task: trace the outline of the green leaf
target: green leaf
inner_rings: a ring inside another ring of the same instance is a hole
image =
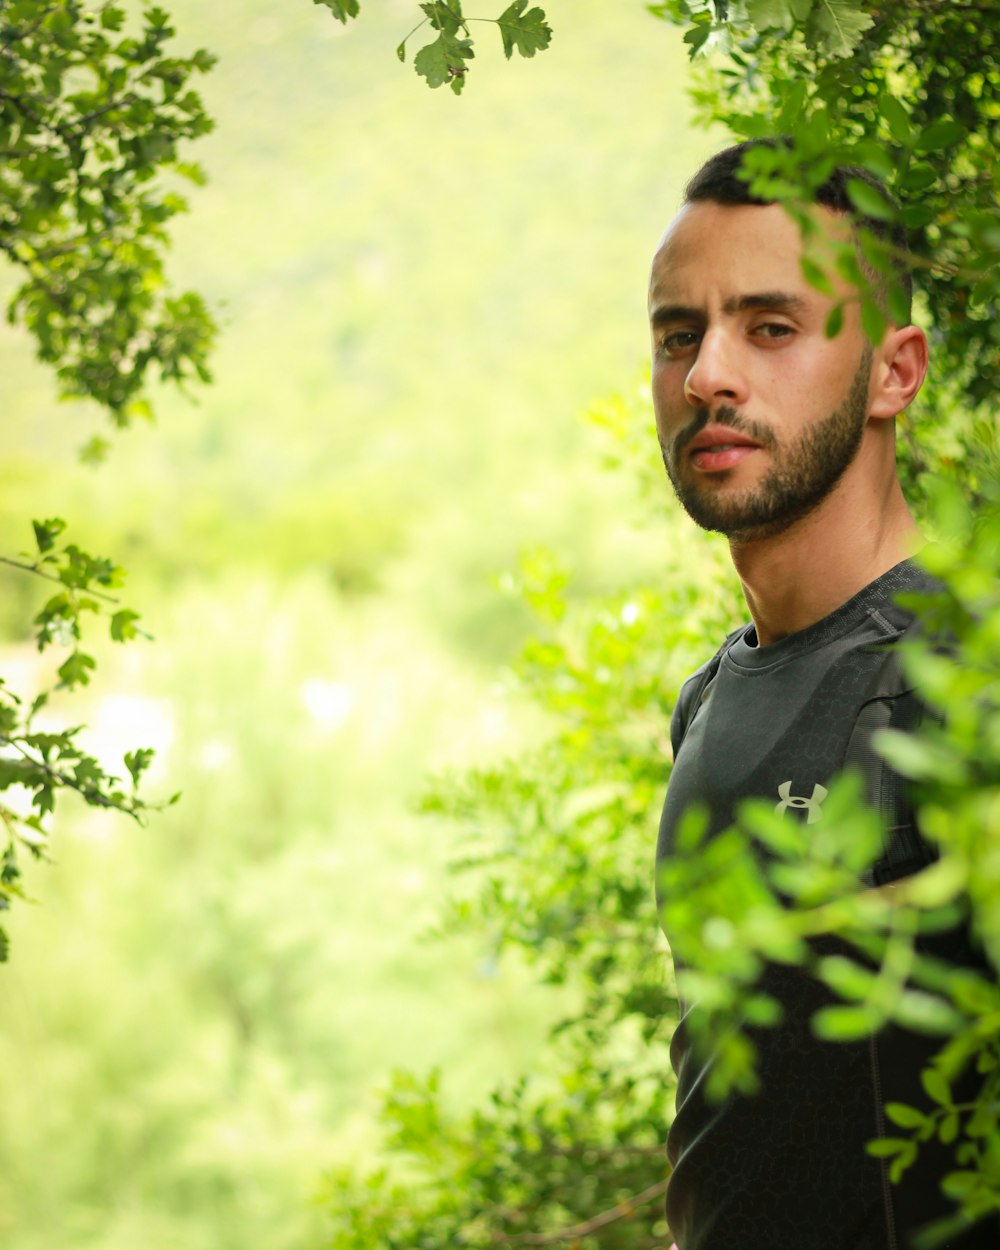
[[[862,35],[874,25],[874,18],[851,0],[817,0],[811,14],[807,29],[807,40],[810,45],[834,57],[845,58],[851,56],[861,40]]]
[[[812,1023],[813,1033],[822,1040],[837,1041],[848,1041],[862,1039],[873,1033],[882,1024],[882,1016],[875,1008],[868,1004],[862,1005],[836,1005],[822,1008],[813,1016]]]
[[[909,146],[914,133],[909,114],[902,102],[894,96],[886,94],[881,98],[879,107],[881,114],[886,120],[891,135],[900,145]]]
[[[807,256],[802,256],[800,263],[802,273],[809,285],[823,294],[833,296],[833,285],[826,271],[818,264]]]
[[[895,1102],[890,1102],[885,1105],[885,1114],[893,1123],[903,1128],[919,1128],[926,1122],[926,1116],[917,1109],[907,1105]]]
[[[827,338],[835,338],[841,331],[844,320],[843,305],[838,303],[831,310],[827,318],[825,329],[825,334]]]
[[[700,21],[696,21],[694,25],[686,31],[682,41],[690,47],[689,57],[693,60],[708,41],[713,30],[710,21],[707,17]]]
[[[964,1021],[962,1015],[939,997],[917,990],[907,990],[901,996],[893,1012],[894,1019],[904,1027],[913,1032],[943,1036],[951,1034],[962,1027]]]
[[[94,436],[81,447],[79,455],[82,463],[92,465],[97,465],[104,462],[111,447],[109,441],[99,436]]]
[[[89,684],[91,672],[96,668],[96,663],[91,655],[75,650],[58,669],[59,685],[64,688],[72,688],[78,685],[85,685]]]
[[[914,146],[918,151],[934,151],[949,148],[958,144],[964,139],[967,133],[966,127],[954,120],[946,118],[933,123],[920,132]]]
[[[139,614],[129,609],[121,609],[113,614],[110,620],[110,635],[113,641],[122,642],[134,638],[139,632],[134,624],[139,618]]]
[[[884,756],[896,771],[907,777],[917,780],[934,779],[960,785],[967,783],[966,767],[964,761],[949,752],[945,747],[917,736],[894,730],[881,730],[876,734],[875,741],[878,752]]]
[[[1000,294],[1000,275],[995,270],[988,273],[979,281],[975,285],[970,292],[969,297],[970,305],[976,307],[983,306]]]
[[[959,1202],[970,1194],[983,1187],[987,1178],[978,1172],[970,1171],[954,1171],[946,1175],[941,1182],[942,1191],[948,1196]]]
[[[898,1184],[903,1174],[914,1162],[917,1156],[917,1144],[912,1141],[907,1141],[891,1163],[889,1169],[889,1176],[891,1184]]]
[[[524,57],[533,57],[535,53],[548,47],[551,40],[552,32],[545,19],[546,15],[541,8],[536,7],[525,12],[529,0],[515,0],[498,18],[506,58],[510,59],[515,48]]]
[[[121,29],[125,22],[126,15],[124,9],[115,6],[109,5],[101,9],[100,18],[100,23],[103,29],[116,31]]]
[[[447,83],[454,85],[455,81],[463,79],[466,69],[466,61],[474,56],[473,46],[470,40],[457,39],[442,32],[436,40],[422,48],[417,54],[414,60],[414,66],[417,73],[425,78],[430,88],[437,88]]]
[[[349,18],[358,16],[359,10],[359,0],[314,0],[315,4],[327,7],[332,11],[334,18],[345,24]]]
[[[927,225],[934,220],[937,214],[933,204],[923,203],[911,203],[904,206],[901,213],[901,222],[909,229],[918,229]]]
[[[24,784],[32,766],[28,761],[19,759],[6,759],[0,756],[0,790],[5,790],[13,786]]]
[[[808,92],[807,84],[805,78],[800,78],[792,86],[782,104],[777,123],[778,130],[782,133],[786,133],[793,129],[801,116]]]
[[[952,1103],[950,1087],[946,1078],[939,1068],[933,1067],[927,1067],[921,1073],[921,1081],[925,1091],[932,1100],[942,1106],[950,1107]]]
[[[463,24],[463,17],[460,0],[427,0],[419,6],[429,20],[433,28],[450,36],[456,35]]]
[[[855,208],[865,216],[883,221],[893,220],[896,215],[893,205],[874,187],[859,179],[849,178],[846,183],[846,191]]]
[[[881,342],[886,328],[886,317],[880,307],[870,298],[866,296],[861,303],[861,322],[866,335],[873,345]]]
[[[895,325],[900,326],[906,325],[910,317],[910,300],[906,292],[898,283],[894,283],[889,290],[887,299],[889,315]]]
[[[32,521],[37,546],[40,554],[46,553],[54,547],[56,538],[66,529],[66,522],[59,518],[51,518],[42,522]]]
[[[877,1157],[890,1157],[901,1153],[909,1143],[904,1139],[880,1138],[867,1142],[865,1149],[868,1154]]]
[[[787,31],[792,30],[795,20],[789,0],[747,0],[747,14],[752,25],[758,31],[780,30]]]
[[[853,960],[844,956],[827,956],[820,961],[818,970],[820,978],[842,998],[865,999],[872,987],[874,973]]]
[[[784,1010],[779,1002],[767,995],[757,994],[747,999],[744,1004],[744,1016],[748,1024],[758,1027],[773,1027],[781,1023],[784,1016]]]
[[[143,772],[147,770],[151,763],[155,753],[152,748],[141,748],[124,756],[124,761],[132,779],[134,787],[138,785]]]

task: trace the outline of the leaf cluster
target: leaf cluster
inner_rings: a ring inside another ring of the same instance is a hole
[[[663,1245],[667,1230],[659,1214],[667,1171],[662,1132],[671,1090],[649,1063],[623,1080],[621,1060],[590,1051],[576,1055],[568,1074],[545,1089],[524,1079],[508,1090],[494,1092],[486,1105],[465,1118],[449,1115],[442,1105],[437,1074],[423,1080],[397,1073],[385,1099],[384,1118],[396,1155],[395,1165],[361,1178],[344,1169],[326,1178],[323,1198],[331,1214],[332,1244],[343,1250],[404,1250],[414,1246],[513,1247],[576,1245],[582,1250],[653,1250]]]
[[[207,358],[215,329],[202,297],[192,292],[170,293],[163,271],[168,222],[187,206],[182,196],[164,184],[163,174],[198,183],[204,178],[199,167],[180,160],[179,145],[209,133],[212,125],[191,82],[212,67],[213,57],[203,50],[186,57],[172,55],[166,47],[174,32],[168,14],[159,7],[146,8],[138,31],[129,32],[126,9],[111,2],[93,6],[78,0],[6,0],[0,10],[0,249],[24,277],[8,308],[9,320],[23,324],[35,338],[40,359],[54,368],[66,395],[94,399],[120,424],[148,410],[141,396],[153,373],[176,382],[208,378]]]
[[[438,34],[414,56],[414,68],[432,89],[447,84],[456,95],[462,93],[470,61],[475,57],[475,41],[470,30],[469,22],[489,23],[498,26],[505,56],[510,60],[515,50],[527,59],[549,46],[552,33],[540,6],[528,7],[530,0],[515,0],[495,19],[467,16],[463,11],[462,0],[426,0],[418,6],[425,16],[399,44],[396,50],[399,61],[406,61],[408,41],[427,25]],[[332,9],[335,17],[342,22],[359,14],[359,0],[314,0]]]
[[[154,752],[144,747],[126,753],[123,762],[128,781],[110,772],[80,741],[81,725],[56,729],[41,723],[54,695],[88,685],[96,668],[95,658],[82,646],[85,614],[105,618],[111,640],[120,643],[141,635],[138,612],[120,606],[109,592],[122,584],[123,571],[106,558],[91,555],[72,543],[61,542],[66,523],[58,517],[34,522],[35,552],[16,558],[2,557],[0,561],[57,586],[34,617],[35,640],[39,653],[55,645],[66,651],[50,686],[39,691],[28,705],[0,679],[0,794],[0,819],[3,823],[0,881],[0,911],[8,907],[13,896],[21,896],[19,855],[23,850],[38,858],[45,857],[48,841],[47,819],[53,814],[59,794],[74,791],[88,806],[113,809],[140,821],[149,807],[138,795],[141,777],[151,764]],[[0,930],[0,959],[6,958],[8,947],[6,935]]]

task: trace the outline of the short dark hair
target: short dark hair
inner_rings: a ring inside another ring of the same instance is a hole
[[[891,273],[887,274],[872,264],[859,247],[858,258],[862,272],[871,284],[879,303],[885,308],[890,284],[894,282],[903,292],[908,320],[912,298],[912,276],[906,260],[908,242],[905,229],[898,221],[898,205],[882,181],[862,166],[843,164],[835,166],[822,183],[812,191],[812,201],[850,219],[855,231],[864,228],[890,249]],[[745,154],[756,149],[793,148],[788,138],[748,140],[728,147],[708,159],[688,182],[684,192],[684,203],[712,202],[723,205],[768,205],[778,200],[752,193],[750,180],[743,174]],[[850,180],[862,182],[875,191],[894,211],[892,221],[870,216],[858,210],[847,191]]]

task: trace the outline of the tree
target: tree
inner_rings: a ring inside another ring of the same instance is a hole
[[[150,6],[132,31],[124,8],[111,3],[90,5],[78,0],[5,0],[0,5],[0,249],[22,277],[8,307],[8,319],[31,332],[40,359],[54,369],[63,396],[97,403],[117,427],[151,413],[146,394],[153,376],[179,384],[209,379],[206,360],[215,330],[203,300],[193,292],[173,294],[164,279],[168,222],[187,205],[163,175],[200,182],[200,167],[180,161],[179,144],[207,133],[212,124],[190,82],[214,63],[204,50],[186,58],[169,55],[165,46],[174,33],[165,10]],[[110,560],[89,554],[65,539],[63,519],[35,520],[33,550],[2,563],[56,585],[33,622],[39,651],[56,644],[68,650],[51,685],[27,705],[0,680],[0,792],[4,834],[0,841],[0,910],[19,892],[18,853],[45,854],[48,818],[61,791],[73,790],[88,803],[140,817],[146,806],[135,791],[153,752],[140,747],[125,756],[128,784],[110,774],[77,742],[80,726],[56,731],[40,728],[36,719],[54,693],[88,685],[96,662],[82,647],[85,613],[105,615],[113,641],[123,642],[139,634],[138,613],[120,606],[110,593],[123,583],[124,572]],[[108,449],[104,440],[91,440],[83,456],[97,458]],[[6,801],[19,790],[29,793],[30,805]],[[0,929],[0,959],[6,958],[7,940]]]
[[[940,860],[891,898],[849,889],[878,847],[878,822],[860,806],[855,779],[846,776],[827,801],[835,816],[825,843],[804,847],[771,812],[748,806],[735,830],[704,847],[696,813],[686,832],[692,854],[673,867],[671,925],[720,1052],[719,1089],[755,1085],[749,1022],[766,1028],[776,1007],[754,988],[764,959],[803,961],[844,1000],[815,1022],[829,1038],[856,1038],[890,1018],[943,1039],[924,1084],[933,1109],[890,1107],[897,1134],[874,1145],[898,1176],[932,1136],[953,1147],[956,1166],[944,1183],[960,1224],[1000,1208],[1000,1141],[994,1112],[1000,1088],[1000,992],[992,979],[943,967],[920,956],[914,935],[950,924],[966,909],[994,967],[1000,966],[1000,878],[995,849],[1000,749],[996,637],[1000,622],[1000,535],[994,426],[1000,243],[995,152],[1000,129],[1000,48],[991,6],[923,0],[866,8],[849,0],[672,1],[649,6],[652,15],[682,28],[695,60],[691,86],[703,122],[724,122],[736,136],[788,135],[790,142],[756,154],[746,176],[809,224],[800,207],[837,161],[861,164],[890,184],[898,210],[859,182],[851,191],[860,212],[904,223],[920,292],[917,311],[932,339],[937,379],[924,406],[905,425],[904,478],[911,499],[935,538],[926,560],[946,589],[919,608],[930,627],[958,643],[948,656],[911,643],[903,660],[925,700],[943,712],[943,724],[880,743],[892,763],[921,786],[923,822],[939,845]],[[559,572],[536,560],[522,572],[521,591],[538,613],[540,636],[522,656],[521,677],[555,721],[552,739],[530,757],[436,785],[426,802],[468,831],[467,891],[451,909],[449,923],[477,927],[495,948],[516,947],[545,981],[573,987],[579,1006],[554,1034],[548,1066],[465,1119],[446,1116],[436,1081],[397,1076],[386,1103],[389,1163],[373,1177],[339,1173],[328,1185],[334,1244],[345,1250],[393,1247],[568,1245],[642,1248],[666,1245],[666,1230],[649,1207],[664,1186],[665,1054],[674,989],[651,950],[656,923],[647,882],[650,823],[669,770],[665,731],[678,682],[741,614],[735,595],[706,548],[706,584],[640,588],[614,601],[571,603]],[[421,5],[446,73],[418,55],[414,66],[433,86],[463,87],[474,46],[461,0]],[[648,475],[649,458],[633,450],[649,402],[641,390],[600,410],[628,463]],[[859,289],[865,328],[876,339],[886,314],[850,246],[834,264]],[[850,939],[859,957],[815,960],[808,939],[829,932]],[[893,250],[862,233],[861,245],[870,267],[892,277]],[[970,1068],[981,1077],[979,1098],[957,1103],[953,1083]],[[750,837],[767,842],[776,867],[764,874],[746,852]],[[806,276],[822,290],[830,281],[820,265],[807,263]],[[331,6],[341,21],[358,14],[353,4]]]

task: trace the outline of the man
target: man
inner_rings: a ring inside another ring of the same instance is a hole
[[[857,290],[834,277],[833,295],[822,295],[803,278],[801,229],[782,206],[753,198],[739,173],[747,143],[713,156],[689,183],[682,208],[663,236],[652,264],[649,298],[655,421],[667,474],[682,504],[699,526],[726,534],[753,622],[683,689],[673,724],[675,763],[661,823],[658,861],[670,856],[680,814],[695,800],[709,809],[709,837],[731,825],[740,799],[766,797],[789,819],[818,820],[830,781],[842,768],[859,716],[885,661],[884,644],[900,635],[909,619],[893,601],[900,591],[927,588],[927,578],[907,560],[920,541],[896,474],[894,419],[916,396],[928,367],[926,335],[914,325],[889,323],[879,343],[870,343],[862,329]],[[667,1146],[673,1169],[667,1200],[668,1220],[679,1250],[904,1250],[915,1230],[953,1210],[939,1192],[943,1163],[929,1147],[899,1185],[889,1185],[883,1162],[866,1154],[865,1143],[883,1132],[886,1101],[923,1102],[918,1073],[940,1043],[890,1029],[862,1043],[820,1043],[810,1031],[810,1017],[830,996],[801,970],[770,966],[761,987],[781,1003],[785,1018],[777,1028],[755,1030],[761,1092],[712,1104],[703,1093],[712,1058],[691,1045],[687,1016],[680,1023],[670,1053],[678,1079],[677,1113]],[[845,189],[848,176],[874,182],[864,171],[838,169],[816,195],[814,237],[843,245],[861,223],[884,236],[884,223],[857,220]],[[880,863],[879,884],[914,870],[926,849],[913,829]],[[945,1240],[948,1248],[1000,1246],[996,1233],[978,1230]],[[843,327],[832,339],[825,330],[836,303],[843,304]],[[887,279],[871,275],[885,307]]]

